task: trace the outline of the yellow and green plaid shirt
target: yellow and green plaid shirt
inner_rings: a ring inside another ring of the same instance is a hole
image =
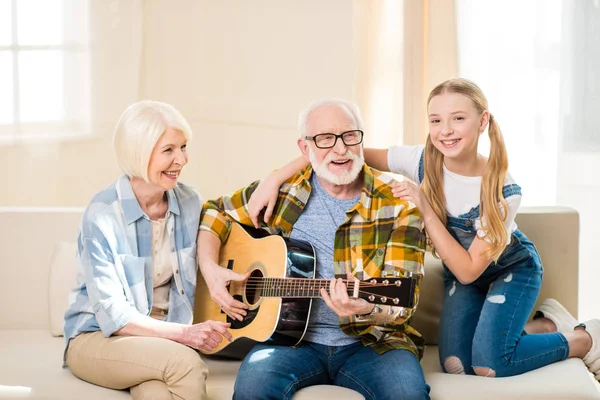
[[[390,184],[393,178],[365,165],[363,169],[364,182],[360,199],[347,213],[347,217],[337,230],[334,245],[334,274],[345,275],[348,271],[361,280],[382,276],[383,271],[390,273],[397,270],[402,278],[410,271],[420,282],[424,271],[425,237],[423,217],[414,204],[393,197]],[[377,322],[379,318],[340,317],[340,327],[347,335],[360,336],[364,345],[370,346],[380,353],[393,349],[407,349],[422,358],[423,342],[421,335],[409,324],[418,304],[419,290],[418,284],[415,291],[414,308],[405,310],[409,312],[402,316],[398,307],[383,306],[382,315],[388,315],[389,308],[394,308],[390,312],[398,317]],[[286,181],[281,187],[273,215],[267,225],[260,217],[263,228],[271,233],[289,237],[294,225],[305,206],[311,193],[310,179],[313,169],[309,166]],[[230,196],[225,196],[205,203],[202,212],[200,230],[213,231],[223,243],[227,240],[231,227],[232,219],[248,226],[253,226],[248,213],[248,201],[259,182],[257,181]]]

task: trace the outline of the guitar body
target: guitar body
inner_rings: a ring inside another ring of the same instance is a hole
[[[234,341],[229,342],[225,340],[209,353],[231,358],[242,358],[255,342],[264,342],[271,339],[274,344],[294,345],[300,342],[306,331],[312,302],[312,298],[266,297],[261,295],[261,287],[252,283],[252,278],[305,278],[314,279],[316,267],[314,250],[310,244],[274,235],[258,238],[252,236],[237,223],[233,223],[227,242],[222,246],[219,256],[219,265],[240,274],[251,272],[251,278],[245,282],[232,282],[229,287],[229,292],[232,296],[250,307],[243,321],[233,320],[221,310],[219,305],[211,299],[210,294],[202,274],[198,273],[194,310],[194,323],[212,320],[231,323],[230,331]]]

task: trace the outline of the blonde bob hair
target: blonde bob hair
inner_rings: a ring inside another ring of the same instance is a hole
[[[176,108],[163,102],[145,100],[130,105],[122,114],[115,128],[113,139],[113,146],[119,167],[129,178],[138,177],[148,182],[148,167],[151,154],[160,137],[168,127],[181,131],[189,142],[192,137],[192,131],[187,121]]]
[[[481,181],[480,202],[480,216],[485,223],[485,239],[492,245],[485,253],[491,260],[497,260],[504,250],[508,242],[508,234],[504,224],[506,216],[507,205],[502,192],[508,168],[508,159],[505,145],[499,125],[491,113],[489,119],[488,132],[491,144],[489,157],[486,164]],[[421,186],[424,194],[435,212],[445,226],[447,222],[446,207],[446,201],[443,190],[443,155],[432,143],[430,135],[427,136],[424,157],[424,167],[425,175]],[[480,88],[474,82],[459,78],[446,81],[433,88],[427,100],[428,106],[433,97],[446,93],[455,93],[463,95],[471,100],[479,115],[488,110],[488,102]],[[437,255],[434,248],[433,253]]]

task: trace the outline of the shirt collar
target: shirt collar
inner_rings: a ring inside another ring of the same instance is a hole
[[[141,208],[131,186],[130,179],[124,174],[117,182],[117,190],[118,198],[122,208],[124,217],[127,224],[131,224],[143,217],[149,218],[147,216]],[[180,214],[180,210],[174,190],[167,191],[168,209],[168,213]]]
[[[369,221],[371,220],[371,207],[373,203],[373,193],[375,181],[374,175],[370,167],[368,167],[365,162],[362,171],[364,177],[360,200],[348,211],[355,210],[364,220]],[[313,172],[312,166],[310,164],[300,172],[301,177],[300,178],[309,189],[310,187],[310,178]]]
[[[374,183],[375,179],[372,170],[365,163],[363,166],[363,185],[359,202],[357,202],[351,210],[356,210],[359,215],[366,221],[371,221],[371,207],[373,203],[373,197]]]

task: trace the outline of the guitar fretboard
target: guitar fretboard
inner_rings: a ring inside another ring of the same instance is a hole
[[[256,278],[251,280],[255,281],[260,290],[262,297],[280,297],[303,298],[316,298],[320,297],[320,289],[323,288],[329,292],[330,280],[324,279],[279,278]],[[346,282],[348,294],[352,295],[354,291],[355,282]]]

